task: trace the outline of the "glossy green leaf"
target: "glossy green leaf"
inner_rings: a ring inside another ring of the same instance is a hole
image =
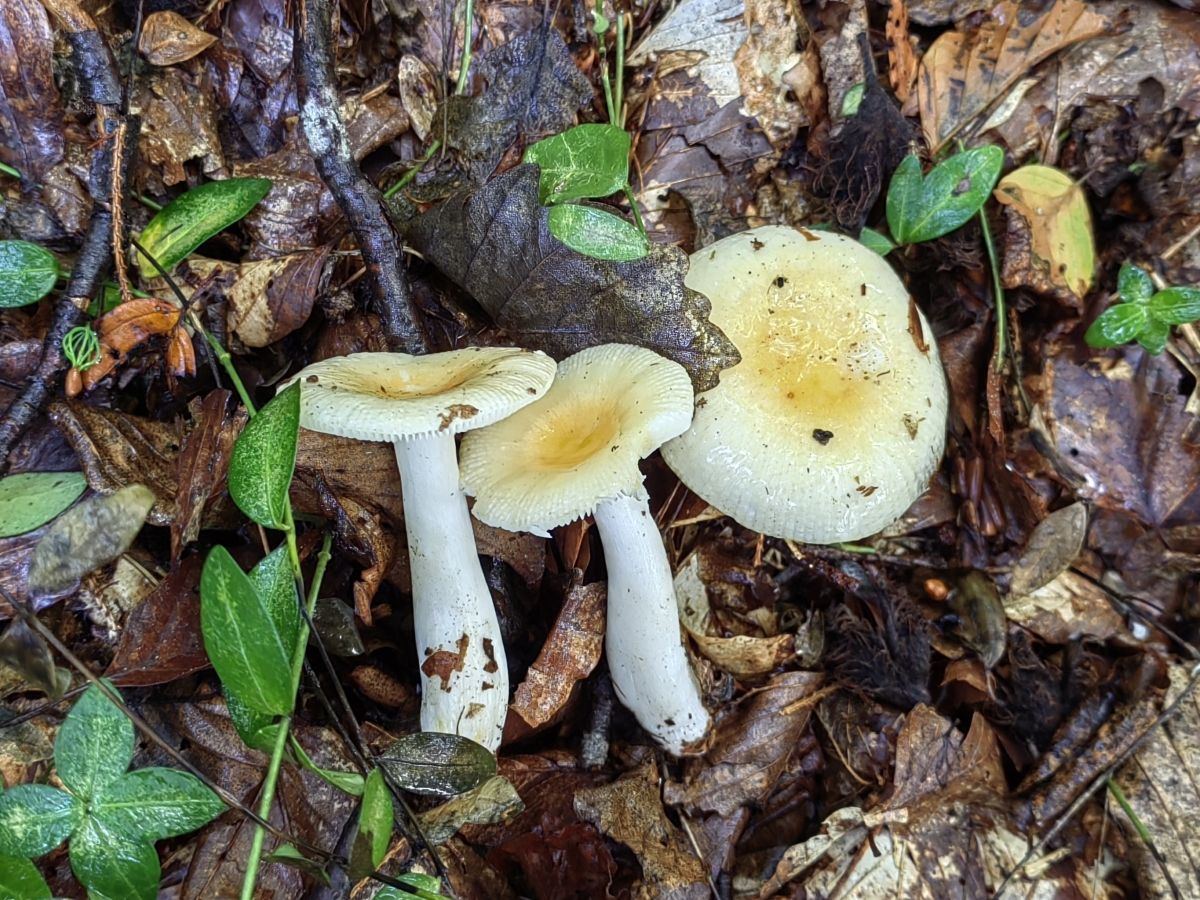
[[[1004,160],[1004,151],[998,146],[986,146],[958,153],[939,164],[927,175],[922,178],[919,158],[911,154],[903,160],[892,177],[887,196],[887,219],[892,238],[901,245],[933,240],[959,228],[978,212],[990,195],[999,177]]]
[[[1106,310],[1094,321],[1085,334],[1085,343],[1095,348],[1107,348],[1122,345],[1138,337],[1146,327],[1151,318],[1147,306],[1130,303],[1119,303]]]
[[[28,858],[40,856],[51,851],[72,834],[85,815],[85,806],[77,797],[51,786],[39,784],[20,784],[0,794],[0,854]]]
[[[161,267],[168,273],[181,261],[206,241],[244,217],[268,192],[272,185],[271,180],[260,178],[232,178],[221,181],[213,181],[199,186],[178,197],[157,213],[140,235],[139,242]],[[137,254],[138,265],[145,277],[156,277],[161,273],[139,250]]]
[[[36,244],[19,240],[0,240],[0,308],[15,308],[35,303],[53,289],[60,273],[59,265],[53,254]]]
[[[1118,292],[1122,300],[1126,302],[1143,302],[1150,299],[1155,292],[1154,284],[1149,274],[1141,268],[1129,263],[1124,263],[1119,270],[1118,279]]]
[[[223,685],[227,710],[238,734],[247,746],[268,753],[273,749],[277,735],[278,726],[273,715],[256,711],[239,698],[236,692],[227,685]]]
[[[332,770],[320,767],[311,758],[300,743],[291,734],[290,739],[291,750],[302,767],[326,781],[339,790],[352,796],[362,796],[365,782],[363,776],[356,772]]]
[[[39,527],[57,516],[78,499],[88,485],[85,478],[80,472],[31,472],[0,478],[0,538],[24,533]]]
[[[1149,352],[1156,355],[1161,353],[1165,350],[1170,334],[1170,325],[1160,320],[1152,312],[1144,327],[1137,337],[1138,343]]]
[[[375,895],[376,900],[427,900],[445,900],[445,895],[440,893],[441,882],[436,877],[419,873],[405,873],[393,877],[395,881],[399,881],[409,886],[410,890],[401,890],[390,885],[382,888]]]
[[[46,530],[35,546],[28,574],[28,587],[31,595],[38,598],[61,594],[72,589],[84,575],[115,560],[128,549],[141,529],[154,502],[154,494],[147,486],[132,483],[107,496],[94,496],[77,504],[58,517]]]
[[[447,797],[462,793],[484,782],[496,773],[496,757],[480,744],[460,736],[433,732],[417,732],[402,737],[392,744],[377,758],[377,762],[397,785],[405,790],[424,795]]]
[[[897,246],[887,235],[865,226],[861,231],[858,239],[860,243],[882,256],[886,256]]]
[[[265,714],[280,715],[291,711],[291,661],[266,603],[224,547],[216,546],[208,555],[201,576],[201,629],[206,651],[221,681],[252,709]]]
[[[351,879],[356,881],[366,877],[383,863],[390,845],[394,822],[393,800],[380,769],[375,768],[367,776],[362,797],[358,828],[351,850],[349,868]]]
[[[252,418],[237,439],[231,456],[228,473],[228,482],[230,494],[240,509],[255,522],[263,526],[281,529],[285,527],[289,488],[294,471],[298,442],[300,407],[300,386],[298,382],[279,393]]]
[[[54,745],[55,764],[60,779],[75,795],[89,802],[106,787],[126,772],[132,760],[135,747],[134,727],[128,717],[94,685],[88,687],[71,710],[59,730]]]
[[[1189,287],[1170,287],[1154,294],[1148,302],[1152,315],[1157,319],[1169,325],[1187,324],[1200,319],[1200,289]]]
[[[12,856],[0,856],[0,897],[15,898],[22,900],[51,900],[53,895],[45,880],[35,865],[28,859]]]
[[[624,130],[610,124],[583,124],[531,145],[525,152],[524,162],[538,165],[540,170],[539,197],[543,205],[588,198],[603,198],[623,189],[628,180],[628,160],[631,148],[631,137]]]
[[[841,113],[842,117],[846,118],[854,116],[858,111],[861,105],[865,92],[865,85],[862,81],[851,86],[846,92],[843,97],[841,108]]]
[[[91,814],[102,819],[105,825],[131,839],[151,842],[187,833],[206,824],[224,811],[225,805],[218,796],[192,774],[171,768],[149,767],[129,772],[108,785],[96,795],[89,808]]]
[[[648,240],[635,225],[608,211],[591,206],[568,204],[550,208],[548,218],[549,231],[561,242],[576,252],[597,259],[609,261],[628,261],[640,259],[648,254],[650,247]]]
[[[103,820],[89,815],[81,828],[72,836],[69,848],[70,865],[74,874],[89,890],[90,895],[100,895],[111,900],[155,900],[160,878],[160,863],[155,847],[149,842],[132,839],[105,824]]]

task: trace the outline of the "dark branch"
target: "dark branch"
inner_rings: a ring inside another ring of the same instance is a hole
[[[334,196],[358,242],[376,309],[383,321],[389,347],[415,354],[425,352],[426,347],[401,261],[399,241],[384,212],[380,192],[362,174],[352,156],[338,109],[331,28],[334,6],[330,0],[301,0],[295,20],[295,62],[303,132],[320,175]]]

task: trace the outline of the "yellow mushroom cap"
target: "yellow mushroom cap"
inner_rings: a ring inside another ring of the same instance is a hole
[[[454,434],[490,424],[543,396],[555,376],[556,363],[544,353],[515,348],[474,347],[420,356],[398,353],[356,353],[328,359],[309,365],[280,388],[301,381],[301,425],[310,430],[362,440],[388,441],[439,434]]]
[[[932,332],[899,278],[883,258],[849,237],[771,225],[729,236],[693,254],[685,284],[711,299],[711,319],[737,346],[743,361],[722,373],[719,386],[698,396],[692,428],[662,448],[664,460],[693,492],[744,526],[769,535],[816,543],[850,540],[875,533],[897,519],[925,489],[944,449],[947,403],[946,383]]]
[[[622,495],[644,496],[638,461],[687,428],[692,416],[692,386],[686,371],[678,364],[642,347],[611,343],[585,350],[559,363],[556,379],[545,396],[500,422],[464,437],[460,452],[460,473],[465,492],[476,497],[473,514],[485,523],[510,530],[543,532],[591,513],[599,502]]]

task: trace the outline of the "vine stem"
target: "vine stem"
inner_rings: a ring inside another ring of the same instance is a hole
[[[978,214],[986,251],[988,256],[993,284],[994,302],[996,321],[996,335],[993,362],[996,371],[1001,372],[1004,367],[1007,345],[1007,322],[1006,299],[997,261],[997,255],[990,226],[984,210],[981,208]]]
[[[315,607],[327,565],[331,557],[332,534],[326,530],[318,556],[305,607],[308,615],[300,627],[299,636],[292,660],[291,683],[293,701],[298,692],[306,651],[309,633],[307,623]],[[292,714],[281,716],[277,722],[277,733],[264,783],[258,811],[260,817],[268,822],[292,721]],[[266,830],[260,825],[256,825],[242,887],[241,900],[252,900],[265,841]],[[294,526],[289,503],[287,515],[287,541],[294,570],[299,580],[299,563]]]

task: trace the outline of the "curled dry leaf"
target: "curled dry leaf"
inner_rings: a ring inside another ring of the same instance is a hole
[[[1067,569],[1082,549],[1087,532],[1088,518],[1086,503],[1077,502],[1052,513],[1037,525],[1013,567],[1009,592],[1016,596],[1028,594],[1046,585]]]
[[[537,728],[551,721],[569,699],[576,685],[590,674],[600,660],[605,629],[605,606],[606,592],[604,583],[594,583],[571,588],[541,651],[515,692],[512,709],[532,727]]]
[[[230,391],[219,389],[208,393],[195,416],[196,424],[184,441],[176,461],[175,515],[170,522],[172,559],[178,561],[184,547],[198,537],[208,504],[222,495],[224,482],[233,445],[247,418],[245,410],[239,407],[233,412],[229,411]]]
[[[449,800],[445,803],[421,814],[419,818],[423,832],[432,844],[437,845],[449,840],[464,824],[487,825],[500,823],[520,814],[524,808],[524,804],[512,783],[502,776],[497,775],[490,778],[482,784]]]
[[[90,390],[126,360],[130,352],[154,337],[167,337],[174,341],[173,331],[180,326],[182,311],[171,303],[153,298],[128,300],[98,319],[95,326],[100,339],[101,360],[81,373],[82,390]],[[195,356],[190,349],[185,351],[175,346],[173,372],[179,376],[195,374]],[[185,332],[184,339],[191,343]]]
[[[1021,625],[1042,639],[1053,644],[1066,644],[1084,634],[1102,641],[1127,634],[1123,618],[1113,607],[1102,589],[1082,576],[1067,569],[1043,586],[1026,595],[1010,597],[1005,606],[1009,620]]]
[[[414,132],[421,141],[425,140],[430,132],[436,107],[438,89],[434,73],[418,56],[406,55],[400,58],[398,69],[398,87],[401,100]]]
[[[470,294],[520,346],[543,350],[558,359],[599,343],[620,342],[648,347],[688,368],[697,392],[715,386],[719,370],[740,360],[735,347],[709,319],[709,300],[682,284],[688,265],[687,256],[674,247],[654,247],[644,259],[620,263],[595,260],[573,252],[550,234],[547,210],[538,203],[538,172],[535,166],[523,165],[493,179],[478,191],[454,195],[433,209],[405,224],[406,237],[423,256]]]
[[[143,23],[139,44],[139,51],[154,65],[167,66],[183,62],[199,54],[217,41],[216,36],[209,34],[198,28],[178,13],[170,10],[165,10],[149,14]]]
[[[951,138],[1009,90],[1036,65],[1065,47],[1104,33],[1113,25],[1110,19],[1089,9],[1081,0],[1056,0],[1041,15],[1027,15],[1016,0],[1005,0],[993,8],[988,19],[977,29],[945,32],[932,44],[920,62],[918,96],[921,122],[928,147],[934,155]]]
[[[80,503],[59,517],[43,534],[35,547],[29,569],[28,584],[30,596],[44,598],[64,593],[72,589],[82,577],[94,569],[110,563],[127,550],[140,530],[154,501],[154,493],[143,484],[131,484],[106,497],[93,497]]]
[[[329,247],[323,247],[314,251],[246,262],[240,266],[237,279],[226,291],[228,326],[247,347],[267,347],[302,326],[308,319],[316,296],[322,283]]]

